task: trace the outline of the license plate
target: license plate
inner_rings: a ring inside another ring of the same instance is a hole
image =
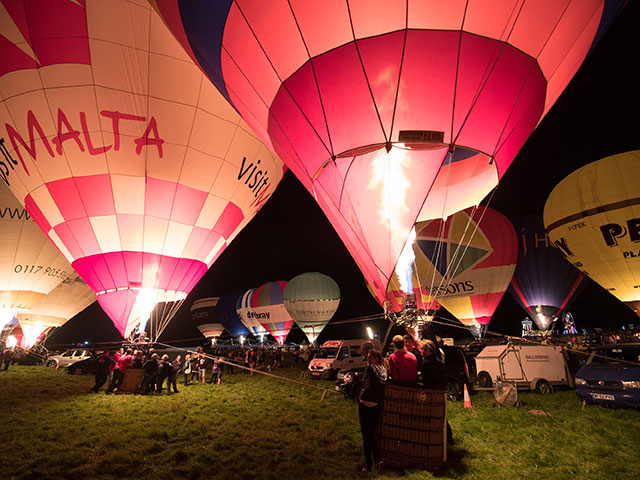
[[[603,400],[615,400],[615,399],[614,395],[606,394],[601,394],[596,393],[592,394],[592,396],[594,399]]]
[[[310,372],[310,375],[313,376],[320,376],[321,374],[321,372]]]

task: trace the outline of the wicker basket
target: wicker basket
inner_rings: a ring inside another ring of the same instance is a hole
[[[381,458],[388,466],[400,468],[418,468],[433,471],[439,470],[446,460],[446,392],[442,390],[432,390],[414,386],[387,384],[385,391],[385,397],[382,416],[377,431],[377,435]]]

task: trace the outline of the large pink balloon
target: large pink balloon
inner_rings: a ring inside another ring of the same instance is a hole
[[[495,186],[533,130],[551,107],[583,61],[598,31],[605,0],[493,0],[458,0],[436,1],[406,0],[234,0],[215,2],[153,0],[178,40],[266,143],[274,149],[314,196],[358,264],[379,302],[384,302],[387,285],[411,229],[417,221],[442,217],[476,204]]]

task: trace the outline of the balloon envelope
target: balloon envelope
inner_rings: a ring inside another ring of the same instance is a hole
[[[244,292],[237,300],[236,309],[238,316],[246,328],[258,339],[262,340],[267,333],[266,329],[262,325],[259,318],[253,314],[252,303],[252,297],[256,289],[251,289]]]
[[[338,284],[330,277],[318,272],[308,272],[296,276],[286,284],[283,294],[283,301],[286,309],[307,337],[310,343],[314,342],[333,316],[340,303],[340,290]]]
[[[568,261],[638,313],[637,305],[640,300],[640,151],[630,151],[593,162],[575,171],[559,183],[550,194],[544,209],[544,224],[552,243]]]
[[[494,187],[530,134],[555,101],[585,58],[600,27],[605,0],[586,0],[581,2],[493,1],[489,9],[482,0],[439,2],[372,0],[313,2],[305,0],[233,0],[222,2],[179,2],[175,0],[154,0],[159,10],[184,48],[260,136],[279,155],[314,196],[354,258],[379,302],[385,301],[387,286],[412,226],[419,220],[442,217],[476,204]]]
[[[269,282],[256,289],[251,298],[251,311],[254,316],[260,320],[261,325],[274,337],[279,344],[283,344],[293,324],[293,320],[283,304],[283,291],[288,283],[284,281]]]
[[[4,183],[0,181],[0,329],[20,312],[28,311],[49,293],[72,272],[72,268],[64,258],[48,240],[27,212]]]
[[[33,323],[39,322],[48,327],[58,327],[63,325],[70,319],[93,303],[96,299],[95,294],[76,273],[72,273],[48,294],[43,297],[39,302],[30,308],[28,312],[18,314],[18,320],[22,325],[29,320]]]
[[[516,234],[509,220],[498,211],[482,206],[457,213],[446,220],[434,220],[416,224],[416,270],[419,276],[422,288],[435,297],[441,305],[456,317],[475,334],[481,335],[481,328],[486,328],[494,312],[501,300],[512,278],[518,255]]]
[[[217,319],[233,337],[247,336],[250,333],[239,318],[236,308],[237,302],[244,292],[243,290],[234,290],[223,295],[218,302],[217,307]]]
[[[562,310],[567,308],[584,287],[584,275],[562,257],[560,253],[552,247],[548,237],[545,232],[540,215],[528,215],[514,220],[519,243],[519,258],[509,290],[512,295],[534,321],[540,330],[548,330],[554,317],[558,317]]]
[[[283,175],[283,165],[258,139],[188,57],[147,2],[87,0],[80,2],[53,0],[43,2],[2,0],[4,48],[0,77],[0,127],[4,139],[2,176],[33,218],[94,291],[100,304],[123,336],[128,336],[138,323],[144,323],[156,303],[182,300],[235,236],[265,202]]]

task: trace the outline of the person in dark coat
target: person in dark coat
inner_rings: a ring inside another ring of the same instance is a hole
[[[149,359],[143,364],[144,374],[142,378],[136,391],[136,394],[141,394],[146,395],[151,387],[155,391],[155,380],[158,368],[158,355],[154,352]]]
[[[97,393],[101,387],[105,384],[109,376],[112,366],[115,366],[115,360],[110,357],[110,351],[105,351],[102,355],[98,357],[96,367],[95,380],[95,384],[91,390],[95,393]]]
[[[423,346],[423,359],[421,371],[422,382],[425,388],[433,388],[446,389],[446,375],[444,362],[441,360],[439,350],[436,344],[430,340],[425,340]],[[447,443],[451,446],[454,442],[450,425],[447,419]]]
[[[363,441],[363,447],[365,462],[362,472],[370,472],[374,462],[380,470],[383,466],[380,460],[379,448],[375,436],[375,430],[379,422],[382,411],[382,405],[384,398],[384,389],[388,376],[388,372],[382,364],[382,356],[379,350],[369,350],[367,358],[367,366],[365,370],[363,381],[363,388],[359,396],[358,413],[361,429]]]
[[[170,376],[173,369],[172,365],[167,354],[164,354],[158,366],[158,369],[156,377],[156,390],[159,395],[162,391],[162,386],[165,380]],[[171,393],[170,388],[169,389],[168,393]]]
[[[433,341],[429,340],[425,340],[423,346],[421,372],[422,382],[425,387],[430,388],[446,388],[445,369],[444,363],[440,359],[438,354],[437,347]]]

